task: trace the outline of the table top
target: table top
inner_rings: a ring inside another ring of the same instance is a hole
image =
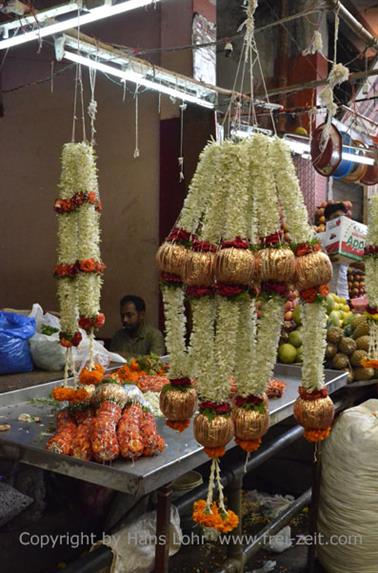
[[[180,434],[167,427],[162,419],[157,419],[157,429],[166,442],[166,448],[160,455],[149,458],[141,458],[134,462],[119,459],[108,465],[91,462],[86,462],[67,456],[59,455],[46,451],[45,445],[55,424],[55,415],[50,406],[36,403],[36,399],[49,397],[52,387],[61,384],[60,380],[41,385],[9,392],[2,394],[0,400],[0,424],[8,424],[12,427],[6,432],[0,432],[0,455],[17,455],[19,461],[54,472],[84,480],[116,490],[136,495],[146,494],[177,478],[207,461],[208,457],[203,451],[202,446],[197,443],[190,428]],[[298,394],[298,386],[300,382],[300,368],[297,366],[277,364],[274,375],[288,384],[282,398],[270,400],[270,425],[274,425],[291,416],[293,404]],[[334,392],[346,384],[347,376],[344,372],[325,370],[326,384],[330,394]],[[18,416],[23,413],[41,417],[41,423],[19,421]],[[236,447],[233,442],[228,448]]]

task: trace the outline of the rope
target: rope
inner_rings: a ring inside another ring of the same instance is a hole
[[[134,96],[135,100],[135,142],[134,159],[138,158],[140,156],[139,143],[139,95],[138,91],[139,89],[139,85],[136,85],[135,94]]]
[[[184,164],[183,147],[183,143],[184,121],[184,112],[187,108],[187,104],[183,103],[180,106],[180,156],[178,157],[179,169],[179,180],[180,184],[185,179],[184,172]]]
[[[89,77],[91,93],[91,98],[90,102],[88,106],[88,114],[90,118],[91,126],[91,146],[95,145],[95,135],[96,131],[95,127],[95,123],[97,111],[97,102],[94,96],[95,92],[96,78],[97,74],[97,70],[94,66],[93,68],[89,67]],[[96,56],[95,61],[97,61],[97,51]]]

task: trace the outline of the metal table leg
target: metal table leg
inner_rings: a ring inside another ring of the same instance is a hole
[[[154,573],[168,573],[169,551],[169,539],[170,517],[171,506],[172,486],[170,482],[158,490],[156,533],[155,565]]]
[[[321,470],[321,442],[315,444],[314,449],[314,458],[312,478],[312,493],[310,511],[309,533],[313,542],[309,545],[307,559],[307,569],[308,573],[314,573],[315,568],[316,554],[317,525],[319,508],[320,494]]]

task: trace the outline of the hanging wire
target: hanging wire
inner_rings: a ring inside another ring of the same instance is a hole
[[[187,104],[183,103],[179,105],[180,109],[180,154],[178,158],[179,170],[179,181],[180,183],[185,180],[184,169],[184,164],[183,145],[184,123],[184,112],[187,108]]]
[[[137,83],[135,90],[134,98],[135,100],[135,140],[134,159],[138,158],[140,156],[139,141],[139,86]]]
[[[78,100],[78,91],[80,94],[81,115],[82,123],[82,133],[83,141],[86,141],[85,109],[84,108],[84,91],[82,77],[82,69],[81,64],[78,63],[76,66],[75,80],[74,101],[73,111],[72,134],[72,142],[75,142],[76,134],[76,122],[78,118],[77,116]],[[77,15],[78,19],[77,24],[77,51],[80,56],[80,5],[78,8]]]
[[[95,123],[97,111],[97,102],[95,99],[95,90],[97,71],[96,66],[88,68],[91,93],[91,98],[90,102],[88,106],[88,114],[90,118],[91,128],[91,145],[94,146],[95,144],[95,135],[96,131],[95,127]],[[98,54],[96,50],[95,62],[97,62]]]

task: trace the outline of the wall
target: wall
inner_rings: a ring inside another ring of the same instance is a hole
[[[45,309],[57,309],[52,271],[55,261],[56,237],[56,219],[52,208],[60,171],[60,155],[63,143],[71,139],[73,88],[73,69],[55,78],[53,94],[48,83],[22,89],[4,96],[5,115],[0,120],[0,261],[1,269],[0,292],[0,307],[28,308],[37,300]],[[135,131],[134,122],[134,102],[131,94],[122,103],[122,89],[98,73],[96,85],[96,98],[98,102],[97,145],[100,189],[104,205],[102,221],[103,237],[103,258],[108,267],[105,276],[102,306],[109,321],[100,334],[108,337],[118,326],[118,299],[127,292],[137,293],[146,298],[149,318],[156,323],[158,308],[158,284],[154,261],[158,240],[159,140],[158,96],[144,93],[140,98],[140,159],[133,160]],[[153,10],[146,14],[144,10],[122,16],[105,23],[83,29],[86,33],[93,34],[103,40],[147,48],[160,46],[160,12]],[[10,52],[5,65],[2,82],[4,90],[26,82],[46,77],[50,74],[50,62],[53,56],[46,45],[39,55],[34,45],[27,48],[15,48]],[[85,84],[87,93],[89,88],[88,76],[85,70]]]

